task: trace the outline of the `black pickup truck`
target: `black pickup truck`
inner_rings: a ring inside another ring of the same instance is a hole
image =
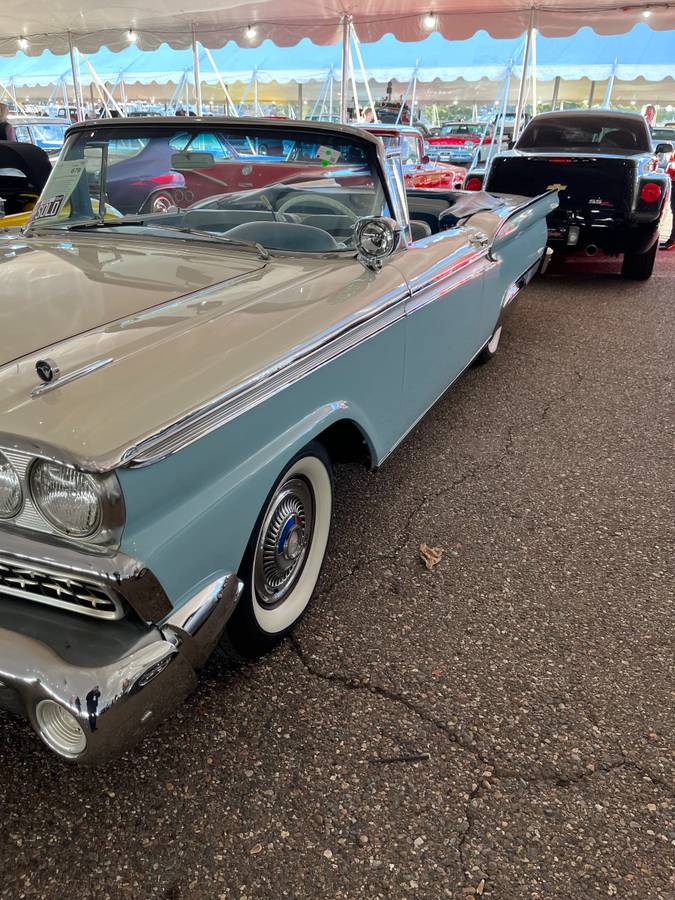
[[[512,149],[497,154],[492,161],[483,186],[486,191],[534,196],[549,190],[559,191],[559,207],[548,216],[549,244],[554,251],[570,252],[584,250],[590,257],[600,251],[610,255],[623,254],[622,274],[627,278],[645,280],[651,276],[658,244],[659,225],[670,190],[669,177],[658,171],[656,154],[670,149],[664,145],[654,146],[646,123],[640,114],[593,110],[539,114],[531,120]]]

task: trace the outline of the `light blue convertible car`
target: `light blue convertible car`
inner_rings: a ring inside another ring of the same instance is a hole
[[[26,230],[0,237],[0,672],[0,706],[23,715],[50,749],[66,759],[92,763],[126,748],[175,708],[196,685],[196,673],[225,635],[241,654],[266,652],[295,626],[311,599],[330,540],[334,463],[352,459],[377,468],[431,405],[472,362],[488,360],[497,352],[505,310],[546,258],[546,216],[556,204],[555,193],[532,199],[404,188],[400,163],[376,137],[352,127],[287,121],[153,118],[88,122],[73,127]],[[149,191],[136,212],[122,215],[108,204],[107,175],[118,162],[132,158],[150,141],[166,140],[170,167],[143,176]],[[221,150],[264,143],[296,148],[281,158]],[[155,189],[164,197],[160,208],[152,202]]]

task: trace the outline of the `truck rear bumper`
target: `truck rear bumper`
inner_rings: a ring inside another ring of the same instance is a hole
[[[573,253],[586,250],[590,245],[609,255],[629,252],[642,253],[649,249],[658,237],[659,222],[633,223],[619,222],[608,224],[595,223],[582,220],[557,222],[548,220],[548,243],[557,252]]]

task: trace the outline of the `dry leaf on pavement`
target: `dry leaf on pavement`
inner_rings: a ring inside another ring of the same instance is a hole
[[[437,547],[430,547],[425,543],[421,543],[419,550],[420,556],[428,570],[432,570],[440,561],[445,551],[441,548]]]

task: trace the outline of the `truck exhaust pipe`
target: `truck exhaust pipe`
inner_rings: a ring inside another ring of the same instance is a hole
[[[590,244],[585,247],[585,252],[588,257],[594,257],[599,251],[598,246],[594,244]]]

